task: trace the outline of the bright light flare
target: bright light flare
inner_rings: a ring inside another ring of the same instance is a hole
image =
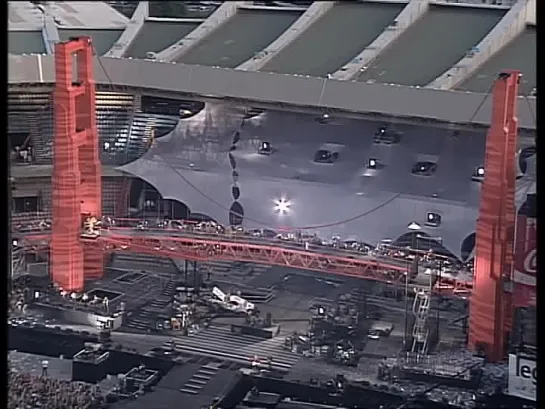
[[[282,215],[289,213],[291,205],[290,201],[284,198],[279,198],[281,199],[276,199],[274,202],[274,211],[279,214]]]

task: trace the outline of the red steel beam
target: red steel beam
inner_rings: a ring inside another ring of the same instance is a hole
[[[143,236],[116,234],[109,235],[84,241],[85,248],[106,252],[130,252],[143,254],[158,255],[171,258],[179,258],[204,262],[212,260],[241,261],[270,265],[275,265],[330,273],[332,274],[392,283],[402,283],[405,279],[405,267],[373,259],[353,258],[345,255],[327,254],[284,247],[223,240],[212,240],[189,237]],[[466,297],[472,289],[472,283],[445,277],[441,277],[436,284],[435,291],[447,295]],[[40,235],[26,236],[22,242],[28,251],[45,251],[49,244],[48,234]]]
[[[485,161],[485,176],[481,188],[479,216],[477,223],[474,287],[470,301],[469,334],[469,347],[473,350],[483,350],[490,361],[498,361],[504,358],[506,351],[506,343],[511,326],[512,312],[511,296],[504,291],[505,280],[510,278],[513,270],[513,253],[516,210],[515,209],[515,169],[516,147],[518,133],[516,113],[518,89],[520,78],[520,71],[507,71],[499,75],[494,85],[491,126],[487,135]]]

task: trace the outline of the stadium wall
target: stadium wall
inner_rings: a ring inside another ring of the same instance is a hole
[[[297,20],[274,41],[249,60],[238,66],[237,69],[248,71],[257,71],[261,69],[279,53],[283,50],[290,44],[300,35],[319,19],[332,9],[336,1],[314,1],[311,5]]]
[[[202,41],[213,32],[218,29],[237,13],[238,7],[247,3],[246,1],[226,1],[218,8],[201,24],[189,34],[177,42],[157,54],[156,58],[160,61],[170,62],[177,60]]]
[[[370,64],[373,60],[377,58],[382,51],[402,35],[411,25],[428,11],[429,5],[429,0],[411,0],[395,19],[396,25],[390,25],[367,47],[350,62],[345,65],[332,75],[332,79],[341,80],[354,80],[359,73],[361,69]]]
[[[535,22],[535,0],[519,0],[476,47],[474,52],[469,53],[451,68],[439,77],[425,87],[431,88],[448,90],[455,87],[467,79],[474,73],[490,58],[523,32],[528,22],[528,18],[532,16],[532,7],[533,9],[533,17]]]

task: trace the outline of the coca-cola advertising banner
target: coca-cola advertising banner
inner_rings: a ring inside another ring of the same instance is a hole
[[[536,260],[536,230],[535,207],[535,196],[531,197],[530,194],[527,201],[521,208],[518,213],[517,218],[515,241],[515,254],[514,259],[515,263],[513,275],[513,302],[516,307],[536,306],[536,273],[537,269]]]

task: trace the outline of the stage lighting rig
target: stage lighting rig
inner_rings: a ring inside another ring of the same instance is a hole
[[[274,210],[276,214],[283,215],[289,213],[291,209],[291,202],[288,200],[284,198],[279,198],[274,201]]]
[[[485,170],[483,166],[480,166],[476,168],[472,176],[472,180],[476,182],[482,182],[484,179],[485,174]]]
[[[271,155],[274,151],[274,150],[270,142],[264,141],[262,141],[258,149],[258,153],[261,155]]]

